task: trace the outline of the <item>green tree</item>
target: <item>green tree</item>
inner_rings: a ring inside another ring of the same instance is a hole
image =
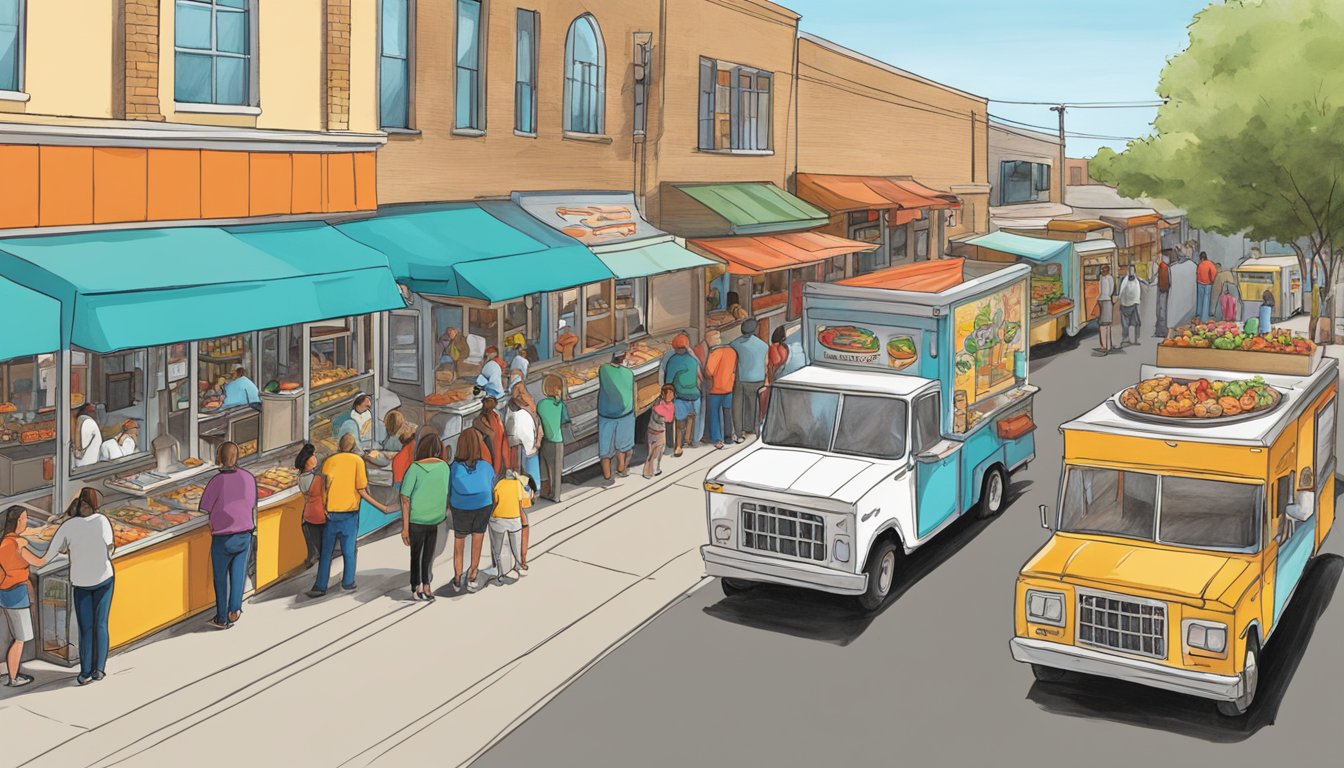
[[[1312,328],[1320,339],[1333,337],[1334,287],[1344,256],[1344,49],[1344,4],[1336,0],[1232,0],[1212,4],[1194,17],[1188,48],[1167,62],[1157,92],[1167,101],[1158,111],[1153,136],[1131,142],[1121,154],[1103,160],[1101,172],[1127,197],[1163,197],[1186,209],[1192,226],[1228,236],[1244,232],[1254,240],[1276,240],[1294,247],[1304,274],[1314,262],[1322,276],[1319,312],[1313,311]]]
[[[1109,147],[1100,147],[1088,162],[1088,174],[1092,179],[1101,183],[1114,186],[1118,183],[1115,177],[1114,162],[1118,154]]]

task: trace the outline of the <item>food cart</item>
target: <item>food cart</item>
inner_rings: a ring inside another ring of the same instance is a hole
[[[1115,243],[1108,239],[1090,239],[1074,242],[1073,246],[1080,280],[1080,293],[1082,304],[1078,321],[1083,325],[1099,318],[1099,281],[1103,267],[1109,267],[1112,276],[1116,279],[1117,266],[1116,262],[1118,249]]]
[[[1265,291],[1269,290],[1275,298],[1275,305],[1271,317],[1275,323],[1304,311],[1304,290],[1300,264],[1294,255],[1281,256],[1266,256],[1246,259],[1233,269],[1245,316],[1252,317],[1258,313]]]
[[[1074,336],[1089,319],[1080,305],[1085,296],[1078,256],[1071,242],[997,232],[964,241],[958,245],[958,253],[974,260],[993,262],[1026,263],[1031,267],[1031,328],[1029,338],[1032,345],[1054,342],[1065,336]]]

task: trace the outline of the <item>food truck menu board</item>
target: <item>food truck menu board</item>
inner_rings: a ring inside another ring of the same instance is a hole
[[[954,391],[965,393],[967,403],[971,405],[1011,387],[1016,382],[1015,361],[1018,354],[1026,351],[1026,333],[1024,327],[1024,309],[1027,305],[1025,283],[1015,283],[991,294],[957,305],[953,311]]]

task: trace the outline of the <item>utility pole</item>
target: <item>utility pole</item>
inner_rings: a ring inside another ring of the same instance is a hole
[[[1066,156],[1065,119],[1066,105],[1060,104],[1049,109],[1058,113],[1059,122],[1058,135],[1060,148],[1059,153],[1059,194],[1061,203],[1065,202]]]

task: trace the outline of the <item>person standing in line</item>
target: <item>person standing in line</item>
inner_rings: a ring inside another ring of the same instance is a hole
[[[198,508],[208,514],[212,538],[210,552],[217,614],[207,623],[217,629],[229,629],[239,620],[249,558],[252,550],[258,494],[255,477],[248,471],[237,466],[239,447],[234,441],[220,444],[216,457],[219,471],[205,486]]]
[[[403,428],[409,424],[404,415],[399,408],[394,408],[385,415],[383,423],[383,432],[384,438],[379,448],[386,452],[394,454],[401,450],[403,443],[400,438]],[[413,432],[415,426],[411,425]]]
[[[481,550],[493,505],[493,493],[496,477],[493,467],[483,457],[483,446],[480,433],[473,429],[463,430],[459,437],[453,462],[450,466],[450,491],[449,499],[454,537],[454,588],[473,592],[478,589],[476,581],[478,575]],[[467,536],[471,537],[472,548],[470,569],[463,575],[463,563]]]
[[[415,459],[417,441],[416,437],[418,430],[414,424],[404,423],[395,437],[398,442],[399,446],[391,461],[392,489],[394,495],[398,494],[405,476]]]
[[[39,567],[63,551],[69,552],[69,577],[79,632],[80,668],[77,683],[83,685],[104,679],[109,642],[108,625],[115,578],[111,557],[114,547],[113,529],[107,518],[98,511],[102,496],[95,490],[86,486],[66,510],[67,518],[56,531],[45,555],[31,565]]]
[[[394,508],[378,503],[369,492],[366,466],[363,458],[358,452],[354,436],[346,432],[340,437],[339,452],[326,459],[321,466],[326,500],[327,522],[323,529],[322,543],[314,586],[306,595],[315,598],[325,595],[329,584],[333,553],[338,540],[342,551],[343,569],[341,588],[346,591],[356,590],[356,552],[361,500],[386,513],[394,512]]]
[[[706,340],[710,347],[705,366],[709,385],[706,422],[709,437],[714,443],[716,449],[723,449],[725,436],[733,433],[731,417],[737,362],[736,352],[732,347],[721,344],[721,336],[717,330],[706,331]],[[725,419],[728,423],[725,429]]]
[[[1102,265],[1098,281],[1098,301],[1099,309],[1098,318],[1099,344],[1098,351],[1103,355],[1109,354],[1112,349],[1112,326],[1114,322],[1114,302],[1116,286],[1109,265]]]
[[[548,375],[543,380],[543,400],[537,404],[537,411],[542,433],[541,450],[541,463],[544,468],[544,478],[540,481],[541,495],[554,502],[560,502],[565,449],[563,431],[564,425],[570,423],[568,408],[562,398],[563,382],[558,376]]]
[[[512,464],[504,423],[497,410],[497,401],[494,397],[488,396],[482,400],[481,411],[473,422],[472,427],[480,433],[486,453],[484,457],[492,466],[497,476]]]
[[[529,353],[527,348],[526,341],[521,334],[514,334],[509,347],[514,353],[513,357],[509,364],[507,385],[510,390],[518,383],[525,383],[528,376],[530,365]]]
[[[647,480],[662,474],[660,463],[667,444],[666,432],[669,424],[674,424],[676,411],[675,400],[675,386],[666,383],[661,389],[659,400],[652,406],[647,431],[648,456],[642,474]]]
[[[1239,310],[1237,298],[1233,295],[1230,283],[1225,283],[1219,300],[1220,305],[1221,319],[1226,322],[1236,322],[1238,319]]]
[[[769,349],[769,344],[756,336],[757,320],[749,319],[741,322],[741,335],[730,344],[736,355],[736,374],[733,396],[733,421],[737,431],[733,438],[736,443],[744,442],[746,434],[756,435],[760,418],[759,409],[760,390],[764,387]]]
[[[497,399],[504,395],[503,368],[499,358],[498,348],[494,346],[488,346],[485,350],[485,361],[476,380],[476,389],[479,393],[483,392],[487,397]]]
[[[1154,338],[1165,338],[1168,332],[1167,322],[1170,284],[1170,269],[1169,264],[1172,251],[1164,250],[1161,255],[1157,266],[1155,312],[1155,321]]]
[[[1261,335],[1267,335],[1271,329],[1275,305],[1275,298],[1272,289],[1266,289],[1263,293],[1258,315]]]
[[[511,448],[514,452],[513,464],[525,475],[532,478],[535,483],[540,483],[540,458],[539,454],[542,435],[539,428],[536,407],[522,382],[517,382],[512,389],[505,419],[505,430]]]
[[[703,385],[701,389],[701,397],[698,408],[693,439],[690,447],[697,447],[704,441],[708,426],[708,374],[705,367],[709,354],[711,346],[709,342],[710,333],[708,329],[702,336],[700,342],[693,347],[693,353],[700,365],[700,374]],[[715,335],[720,332],[714,331]]]
[[[521,543],[521,533],[525,524],[525,510],[531,506],[531,496],[526,481],[510,470],[496,484],[493,491],[493,512],[488,525],[492,549],[492,559],[496,574],[496,584],[502,585],[507,572],[516,571],[520,579],[524,574],[525,551]],[[504,566],[503,550],[506,538],[512,557],[512,567],[506,570]]]
[[[78,442],[72,446],[75,467],[85,467],[95,465],[100,459],[101,455],[102,433],[96,417],[97,411],[96,406],[90,402],[86,402],[77,410],[75,430]]]
[[[442,443],[438,432],[430,430],[420,437],[415,449],[415,460],[406,473],[399,490],[402,519],[401,536],[404,544],[410,548],[410,566],[409,575],[413,599],[431,601],[435,599],[432,589],[432,566],[439,527],[446,519],[449,500],[450,469],[442,459]]]
[[[1134,264],[1128,266],[1127,274],[1122,278],[1119,288],[1119,300],[1121,312],[1122,334],[1121,346],[1128,344],[1138,345],[1141,328],[1140,306],[1141,298],[1141,283],[1136,274]],[[1134,330],[1132,343],[1130,339],[1130,327]]]
[[[634,409],[635,383],[633,371],[623,364],[627,350],[624,345],[618,345],[613,350],[611,360],[599,367],[597,407],[598,417],[598,450],[602,474],[605,480],[612,481],[612,457],[616,458],[616,472],[621,477],[628,476],[628,466],[635,440],[635,418]]]
[[[305,443],[296,457],[294,465],[300,472],[298,483],[299,490],[304,496],[304,503],[301,526],[307,549],[307,554],[303,567],[305,571],[318,561],[326,518],[324,479],[318,468],[318,463],[314,445]]]
[[[702,374],[701,362],[690,352],[690,340],[686,333],[679,333],[670,341],[674,352],[664,360],[663,381],[664,385],[672,385],[676,394],[674,402],[674,415],[673,456],[680,457],[686,447],[696,447],[693,433],[700,418],[702,392],[701,388]]]
[[[767,412],[770,388],[774,381],[782,375],[790,356],[789,348],[785,340],[786,334],[784,326],[779,326],[773,331],[766,362],[766,386],[761,390],[758,408],[758,418],[763,419]]]
[[[1196,318],[1210,323],[1213,319],[1211,308],[1212,289],[1218,273],[1217,265],[1209,259],[1206,252],[1200,251],[1196,272]]]
[[[41,559],[31,551],[22,535],[27,528],[27,512],[22,506],[14,505],[6,509],[0,529],[0,629],[4,630],[5,641],[0,647],[4,648],[8,681],[5,685],[16,688],[32,683],[35,678],[21,672],[21,662],[25,643],[33,641],[34,635],[31,612],[30,577],[30,566],[41,563]]]

